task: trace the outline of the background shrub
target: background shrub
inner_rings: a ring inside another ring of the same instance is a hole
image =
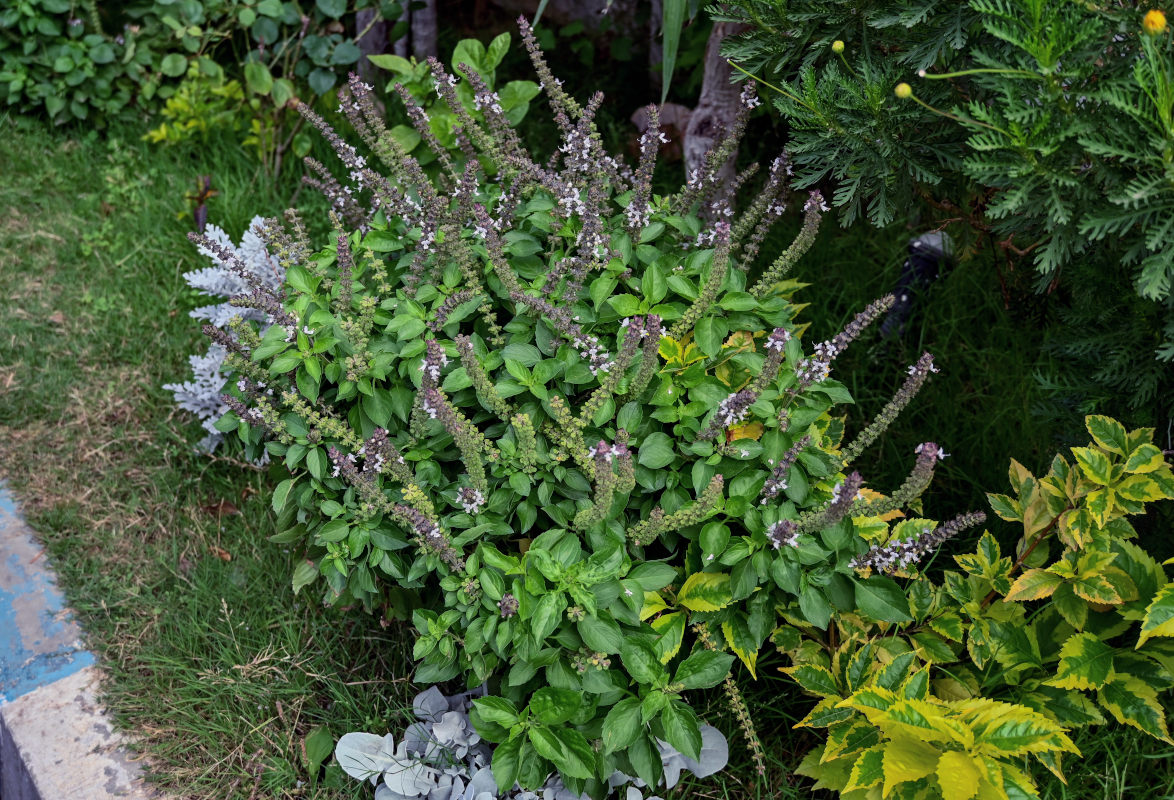
[[[1171,195],[1168,158],[1174,139],[1170,111],[1174,88],[1174,57],[1165,21],[1132,4],[1093,6],[1061,2],[881,3],[740,0],[716,16],[745,22],[751,30],[728,41],[725,52],[746,69],[778,85],[773,103],[788,122],[800,187],[831,180],[843,224],[865,217],[878,226],[901,220],[922,228],[945,227],[962,243],[961,253],[990,248],[1007,303],[1020,261],[1036,268],[1036,291],[1058,292],[1060,301],[1048,345],[1070,368],[1046,376],[1053,393],[1087,412],[1123,396],[1138,420],[1150,425],[1169,418],[1174,325],[1170,291],[1174,252],[1168,226]],[[897,85],[910,86],[908,100],[893,96]]]
[[[322,0],[302,9],[299,4],[274,0],[160,0],[122,4],[75,3],[68,0],[26,0],[0,11],[0,102],[23,112],[43,111],[58,124],[91,117],[99,125],[134,108],[149,108],[156,98],[171,99],[181,78],[185,79],[189,96],[199,82],[222,83],[226,78],[241,82],[254,98],[280,109],[297,94],[306,97],[323,94],[335,86],[339,74],[353,68],[362,54],[347,29],[356,8],[374,7],[387,19],[398,19],[402,6],[397,2]],[[182,131],[168,133],[165,125],[159,139],[181,135]]]

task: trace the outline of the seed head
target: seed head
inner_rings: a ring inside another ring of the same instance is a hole
[[[902,82],[895,85],[894,92],[897,97],[901,99],[907,99],[911,97],[913,93],[911,86],[908,83]]]
[[[831,46],[832,52],[836,54],[842,54],[845,49],[845,43],[841,40],[835,40]]]

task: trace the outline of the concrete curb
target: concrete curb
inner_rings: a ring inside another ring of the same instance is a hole
[[[138,768],[123,749],[123,739],[115,731],[96,700],[101,673],[93,656],[82,646],[80,629],[71,618],[38,542],[19,516],[12,496],[0,484],[0,797],[4,800],[57,800],[67,798],[145,800],[159,796],[145,787]]]

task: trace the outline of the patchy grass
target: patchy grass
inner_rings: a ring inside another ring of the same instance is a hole
[[[275,186],[256,179],[249,154],[227,145],[167,152],[141,145],[133,131],[114,131],[105,136],[49,133],[38,123],[7,119],[0,122],[0,162],[9,165],[0,192],[0,292],[9,299],[8,325],[0,341],[0,474],[15,489],[107,671],[106,701],[121,726],[137,738],[153,778],[180,797],[218,798],[367,796],[363,786],[339,774],[309,775],[301,746],[307,732],[324,723],[335,737],[349,730],[403,727],[398,717],[409,695],[407,637],[378,627],[366,614],[323,612],[310,597],[295,598],[288,584],[292,557],[265,539],[271,527],[263,473],[191,453],[194,425],[175,410],[161,385],[184,375],[186,355],[200,346],[198,330],[185,313],[192,305],[181,274],[201,263],[183,236],[192,223],[182,216],[197,174],[210,173],[221,194],[210,203],[210,218],[237,236],[253,213],[275,214],[294,185]]]

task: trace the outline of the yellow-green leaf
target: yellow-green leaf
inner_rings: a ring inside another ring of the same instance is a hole
[[[978,791],[979,783],[982,777],[982,770],[972,757],[962,752],[950,751],[942,754],[937,765],[936,773],[943,800],[970,800]]]
[[[956,642],[962,642],[964,638],[964,631],[961,617],[958,614],[951,612],[941,614],[941,615],[929,621],[930,628],[943,637]]]
[[[1164,463],[1162,451],[1153,444],[1142,444],[1131,452],[1125,464],[1125,471],[1131,473],[1147,473],[1159,469]]]
[[[1127,477],[1115,487],[1116,492],[1125,499],[1140,502],[1152,502],[1165,499],[1167,495],[1160,484],[1149,475],[1141,474],[1135,474]]]
[[[794,771],[797,774],[812,778],[815,782],[813,789],[830,789],[838,792],[847,784],[852,764],[852,759],[838,759],[821,762],[821,752],[824,746],[820,745],[808,751]]]
[[[1173,744],[1168,732],[1164,709],[1158,701],[1156,690],[1140,679],[1129,675],[1117,675],[1105,684],[1098,693],[1098,700],[1120,723],[1132,726],[1154,737]]]
[[[1089,602],[1116,605],[1124,601],[1113,582],[1105,574],[1086,574],[1080,576],[1072,582],[1072,587],[1076,595]]]
[[[953,663],[959,659],[941,636],[929,631],[921,631],[910,635],[909,639],[916,649],[917,655],[922,661],[943,664]]]
[[[830,726],[828,732],[826,746],[821,757],[821,762],[852,755],[878,744],[880,736],[879,730],[873,725],[859,717]]]
[[[998,765],[1002,773],[1000,783],[1002,790],[1000,797],[1034,798],[1038,796],[1034,782],[1028,774],[1019,768],[1001,761]],[[1015,794],[1010,793],[1014,790]]]
[[[1082,633],[1071,636],[1065,643],[1060,651],[1060,660],[1055,677],[1045,682],[1062,688],[1087,690],[1100,688],[1113,674],[1113,649],[1091,633]]]
[[[1077,461],[1079,468],[1086,478],[1101,485],[1107,485],[1111,482],[1112,470],[1110,459],[1102,452],[1090,447],[1073,447],[1072,451]]]
[[[1062,771],[1061,764],[1062,754],[1054,752],[1034,753],[1035,758],[1064,784],[1068,783]]]
[[[988,493],[987,496],[992,509],[998,516],[1007,521],[1013,522],[1017,522],[1021,521],[1023,516],[1020,504],[1012,498],[1006,495],[994,493]]]
[[[798,683],[804,690],[819,695],[840,697],[840,692],[833,674],[826,668],[812,664],[803,664],[781,670]]]
[[[894,691],[878,686],[871,686],[858,691],[839,703],[840,706],[854,709],[862,713],[871,720],[875,718],[877,712],[887,710],[898,698]]]
[[[933,746],[910,736],[897,735],[884,745],[883,762],[884,783],[883,794],[887,796],[895,786],[906,782],[918,780],[935,772],[941,753]]]
[[[887,744],[878,744],[866,750],[858,757],[853,765],[848,782],[842,791],[847,792],[857,790],[866,789],[880,783],[884,777],[883,764],[884,755]]]
[[[705,612],[721,610],[731,604],[732,598],[729,586],[730,576],[725,573],[695,573],[686,580],[677,596],[678,603],[691,610]]]
[[[1111,584],[1118,599],[1115,603],[1128,603],[1138,599],[1138,589],[1130,575],[1123,570],[1115,566],[1109,566],[1102,571],[1102,576]]]
[[[678,611],[660,616],[651,622],[651,626],[660,635],[654,642],[654,648],[662,664],[667,664],[680,650],[686,626],[686,613]]]
[[[1070,584],[1064,584],[1059,587],[1053,595],[1051,601],[1053,605],[1063,618],[1076,630],[1082,630],[1087,621],[1088,609],[1088,603],[1081,598],[1077,597]]]
[[[835,723],[853,716],[855,712],[851,708],[841,705],[846,701],[841,701],[839,697],[835,696],[825,698],[815,705],[805,718],[794,725],[795,728],[825,728]]]
[[[645,620],[655,614],[668,608],[666,603],[659,593],[655,592],[645,591],[643,603],[640,614],[640,619]]]
[[[1137,647],[1141,647],[1148,639],[1155,637],[1174,637],[1174,583],[1168,583],[1159,590],[1146,610],[1142,623]]]
[[[914,699],[899,699],[877,718],[879,725],[887,732],[891,731],[895,725],[905,734],[925,742],[954,742],[970,748],[974,742],[974,734],[968,727],[957,720],[950,718],[948,708],[927,701]]]
[[[744,645],[749,644],[744,641],[740,642],[732,624],[728,621],[722,623],[722,631],[727,643],[731,650],[744,664],[750,672],[753,679],[757,680],[756,669],[758,650]]]
[[[1005,599],[1014,602],[1021,602],[1042,599],[1050,596],[1063,581],[1060,576],[1042,569],[1029,569],[1022,574],[1012,585]]]
[[[1098,446],[1105,450],[1122,456],[1126,455],[1127,439],[1127,431],[1121,423],[1109,417],[1100,415],[1089,415],[1085,417],[1086,428]]]
[[[1097,526],[1104,527],[1109,520],[1113,507],[1114,494],[1113,490],[1106,487],[1092,491],[1085,498],[1085,506]]]

